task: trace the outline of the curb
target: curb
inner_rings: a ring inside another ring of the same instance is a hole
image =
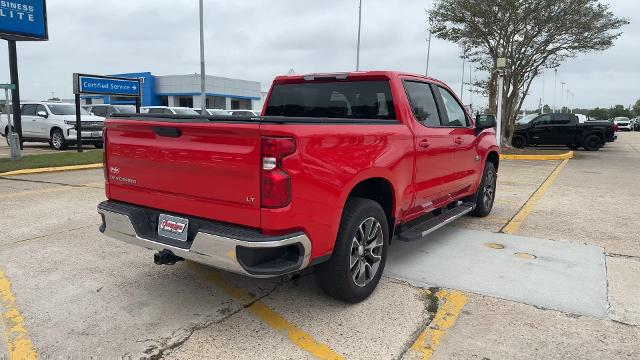
[[[508,160],[536,160],[540,161],[559,160],[566,160],[574,158],[574,152],[570,151],[562,154],[552,155],[519,155],[501,154],[499,159]]]
[[[26,169],[11,171],[3,173],[0,173],[0,176],[12,176],[33,174],[55,172],[59,172],[79,170],[98,169],[103,167],[103,163],[93,163],[95,164],[77,165],[66,166],[56,167],[50,167],[30,169]]]

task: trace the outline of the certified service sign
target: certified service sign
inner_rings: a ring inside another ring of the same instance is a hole
[[[0,37],[4,39],[13,40],[48,40],[46,5],[45,0],[0,0]]]

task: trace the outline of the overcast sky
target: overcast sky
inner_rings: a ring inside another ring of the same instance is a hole
[[[18,44],[21,90],[22,99],[48,98],[53,91],[57,97],[72,98],[72,72],[100,74],[149,71],[156,75],[199,73],[198,1],[136,0],[54,0],[48,2],[49,42],[22,42]],[[292,67],[297,73],[347,71],[355,69],[357,30],[358,0],[243,0],[239,1],[205,0],[205,19],[207,74],[260,81],[266,91],[275,75],[287,73]],[[640,22],[636,21],[640,13],[640,0],[609,0],[615,14],[631,18],[631,24],[623,28],[624,33],[616,42],[614,47],[604,52],[582,55],[563,64],[558,70],[556,105],[560,105],[560,82],[566,82],[566,88],[575,94],[575,104],[579,107],[608,107],[615,104],[630,105],[640,98]],[[399,70],[424,74],[426,62],[426,20],[424,10],[430,6],[431,0],[363,0],[361,70]],[[461,91],[462,63],[457,45],[433,38],[431,52],[430,75],[447,82],[457,92]],[[525,105],[534,109],[543,95],[543,78],[536,79]],[[553,70],[544,75],[544,102],[552,106],[554,83]],[[8,60],[4,49],[4,55],[0,55],[0,83],[9,82]],[[487,100],[474,96],[474,104],[485,104]],[[469,103],[469,94],[465,89],[464,101]],[[464,80],[468,82],[469,70],[467,66]]]

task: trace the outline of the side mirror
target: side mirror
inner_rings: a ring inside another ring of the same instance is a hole
[[[496,120],[495,115],[487,114],[478,114],[476,117],[476,130],[480,131],[486,129],[496,127]]]
[[[44,118],[48,118],[48,115],[46,111],[45,111],[42,110],[37,112],[37,116]]]

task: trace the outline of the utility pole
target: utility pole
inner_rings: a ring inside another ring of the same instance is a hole
[[[204,11],[203,0],[199,0],[199,9],[200,31],[200,50],[201,84],[201,115],[207,114],[206,107],[206,99],[205,76],[206,78],[205,66],[204,29],[204,17],[203,13]]]
[[[498,77],[497,82],[498,89],[497,94],[497,111],[496,118],[497,116],[496,127],[496,140],[499,147],[502,145],[502,111],[503,99],[504,77],[504,70],[506,67],[506,58],[498,58],[496,63],[497,73]]]
[[[469,106],[472,111],[473,109],[472,110],[473,99],[473,94],[471,90],[472,88],[472,65],[470,65],[469,78],[469,82],[470,86],[469,91]]]
[[[357,48],[357,50],[356,71],[359,71],[360,67],[360,54],[361,34],[361,30],[362,10],[362,0],[360,0],[359,3],[359,8],[358,27]]]

